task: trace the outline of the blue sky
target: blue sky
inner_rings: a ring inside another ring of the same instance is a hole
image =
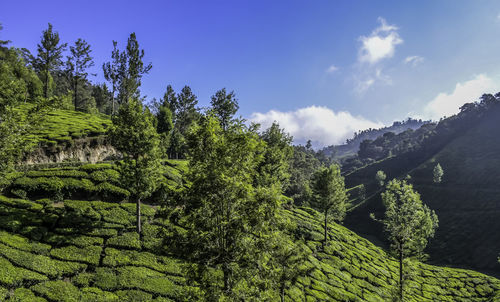
[[[142,93],[150,98],[162,96],[167,84],[172,84],[177,91],[188,84],[198,96],[202,107],[208,105],[210,97],[216,90],[224,87],[237,93],[241,116],[267,125],[276,119],[301,143],[310,138],[319,146],[342,142],[356,130],[384,125],[410,116],[435,119],[455,112],[462,103],[476,99],[483,92],[500,92],[500,2],[496,1],[288,1],[19,1],[2,2],[0,21],[4,27],[0,38],[12,40],[12,45],[35,50],[43,29],[51,22],[63,41],[71,43],[81,37],[92,45],[98,76],[91,81],[103,82],[101,64],[109,60],[113,40],[117,40],[120,47],[124,47],[129,33],[136,32],[141,47],[146,50],[146,62],[152,62],[154,68],[143,80]]]

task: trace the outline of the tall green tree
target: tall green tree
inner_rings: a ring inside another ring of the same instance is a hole
[[[438,162],[437,164],[433,170],[433,182],[436,183],[441,183],[444,172],[440,164]]]
[[[32,146],[32,142],[27,135],[42,119],[44,115],[44,103],[41,102],[41,84],[37,76],[25,66],[25,62],[20,56],[17,50],[4,47],[0,47],[0,191],[8,184],[9,180],[8,173],[12,171],[15,165],[21,158],[24,152],[28,151]],[[28,100],[33,104],[27,112],[21,113],[18,107]],[[33,89],[37,87],[40,89]]]
[[[172,97],[175,98],[175,94],[169,85],[165,94],[161,101],[156,117],[157,119],[157,131],[160,135],[161,139],[161,145],[163,153],[167,153],[169,148],[170,140],[174,126],[173,121],[173,114],[171,109],[172,107],[171,105]]]
[[[188,249],[190,253],[190,259],[197,265],[197,269],[191,272],[203,291],[205,300],[216,301],[220,299],[242,299],[251,283],[260,272],[255,266],[260,256],[258,246],[267,240],[272,223],[277,219],[276,214],[281,202],[280,192],[276,186],[269,188],[255,186],[254,181],[258,167],[262,161],[265,144],[259,137],[255,129],[249,128],[239,121],[234,121],[224,132],[218,119],[210,113],[192,127],[187,137],[189,166],[187,177],[189,185],[184,195],[186,203],[188,237],[192,247]],[[223,275],[216,274],[218,269]],[[257,291],[252,295],[258,295]]]
[[[262,163],[258,166],[257,183],[262,186],[269,186],[275,183],[280,184],[280,189],[282,192],[287,185],[290,177],[290,162],[294,151],[291,145],[293,139],[290,135],[280,128],[278,123],[275,122],[261,134],[261,139],[266,142],[266,146]]]
[[[230,122],[233,117],[239,108],[239,107],[234,91],[227,93],[225,87],[215,93],[211,98],[211,103],[212,109],[220,121],[223,129],[226,129]]]
[[[102,67],[105,79],[111,84],[112,100],[112,109],[111,114],[114,115],[115,113],[115,105],[116,97],[115,95],[119,88],[122,71],[125,65],[123,61],[124,57],[120,53],[119,49],[117,47],[117,42],[113,40],[113,48],[111,58],[113,59],[109,62],[104,63]]]
[[[53,27],[51,23],[48,23],[48,28],[42,32],[41,42],[37,46],[38,53],[33,65],[39,73],[44,85],[43,88],[44,98],[49,98],[49,87],[51,80],[51,72],[58,70],[62,63],[62,53],[65,49],[67,45],[66,43],[60,44],[60,40],[58,32],[53,31]]]
[[[164,99],[168,101],[172,112],[174,128],[172,132],[168,152],[171,158],[184,158],[185,154],[186,144],[185,136],[186,136],[190,127],[197,121],[200,116],[199,112],[197,110],[196,106],[198,102],[197,98],[194,94],[189,86],[185,86],[176,97],[171,86],[168,86]]]
[[[325,246],[327,242],[328,220],[341,221],[345,218],[348,196],[345,188],[344,179],[341,175],[339,165],[332,165],[326,169],[326,167],[319,170],[313,175],[312,182],[312,187],[314,203],[315,207],[321,210],[324,215],[324,239],[323,246]]]
[[[78,87],[87,81],[88,74],[87,69],[94,66],[94,61],[90,54],[91,50],[90,45],[83,39],[79,38],[74,45],[70,46],[70,56],[67,57],[67,70],[70,76],[71,80],[74,102],[75,109],[77,109],[79,105],[78,95]]]
[[[386,191],[382,193],[382,200],[385,207],[385,216],[381,221],[391,243],[391,250],[395,256],[399,259],[399,298],[402,302],[404,298],[404,262],[405,258],[413,256],[420,256],[428,243],[428,239],[433,237],[438,224],[438,218],[434,211],[429,209],[421,200],[420,195],[413,189],[412,185],[404,181],[394,179],[387,184]]]
[[[140,49],[135,33],[131,33],[128,39],[125,51],[121,52],[119,74],[119,95],[118,97],[121,103],[127,103],[130,97],[140,98],[139,89],[143,75],[148,74],[152,67],[151,63],[145,65],[143,61],[145,53],[143,49]]]
[[[133,98],[127,103],[123,104],[120,107],[117,115],[113,116],[113,125],[110,131],[110,136],[112,143],[123,155],[123,159],[120,163],[121,177],[122,184],[132,193],[132,197],[136,199],[137,232],[141,234],[141,201],[150,196],[154,191],[161,177],[160,164],[159,136],[154,126],[154,117],[150,112],[148,108],[143,106],[140,100]]]

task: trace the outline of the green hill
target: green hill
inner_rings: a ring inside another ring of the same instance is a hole
[[[497,102],[489,106],[478,105],[471,111],[464,111],[459,115],[442,121],[436,128],[436,132],[416,150],[385,159],[362,168],[346,176],[346,183],[350,186],[365,184],[369,198],[355,208],[346,218],[346,225],[360,234],[376,237],[383,241],[382,228],[368,217],[369,213],[383,214],[379,188],[374,180],[375,174],[379,169],[385,171],[389,179],[396,177],[404,177],[409,174],[416,190],[421,193],[422,199],[432,209],[436,211],[440,221],[436,236],[430,243],[427,251],[430,255],[430,261],[435,264],[465,267],[483,271],[495,275],[500,275],[500,266],[497,260],[500,249],[500,243],[497,231],[500,227],[499,215],[500,211],[500,138],[497,134],[500,117],[500,107]],[[436,184],[432,182],[432,170],[438,162],[444,168],[444,175],[442,183]]]
[[[5,196],[0,196],[0,295],[2,301],[185,301],[185,294],[194,290],[186,282],[183,272],[184,259],[172,244],[174,235],[182,232],[182,226],[176,225],[163,218],[158,211],[158,204],[152,199],[142,210],[144,224],[142,239],[134,232],[135,204],[122,201],[127,195],[116,180],[117,172],[110,164],[82,165],[63,165],[57,168],[42,168],[19,173]],[[333,223],[329,234],[331,241],[323,253],[320,248],[322,236],[321,216],[313,210],[306,208],[281,211],[297,224],[290,235],[303,236],[310,254],[308,264],[312,269],[307,277],[301,278],[293,288],[287,291],[287,301],[386,301],[398,277],[397,262],[381,249],[342,226]],[[410,281],[411,301],[494,301],[494,295],[500,292],[500,280],[472,271],[438,267],[414,262],[415,272]],[[167,166],[170,183],[173,187],[185,171],[185,161],[171,161]],[[23,195],[24,199],[14,198],[14,194]]]

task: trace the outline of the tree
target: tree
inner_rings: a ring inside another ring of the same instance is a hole
[[[85,71],[94,65],[93,59],[90,55],[91,51],[90,46],[86,41],[80,38],[75,42],[74,46],[70,46],[70,53],[71,55],[67,57],[67,69],[71,78],[75,109],[77,109],[79,104],[78,101],[78,88],[81,82],[86,82],[87,80],[88,72]]]
[[[399,299],[403,301],[404,292],[403,281],[403,262],[405,258],[413,256],[421,256],[423,251],[427,244],[429,238],[432,238],[438,225],[438,218],[434,211],[423,204],[418,193],[414,191],[412,185],[404,181],[394,179],[387,184],[386,191],[381,194],[383,203],[385,207],[385,216],[381,221],[391,243],[391,250],[395,256],[399,258]]]
[[[312,180],[312,188],[315,206],[323,212],[324,216],[324,239],[323,246],[325,246],[327,242],[327,235],[328,227],[327,225],[329,218],[336,221],[342,221],[345,217],[347,205],[347,193],[345,188],[344,179],[341,175],[339,166],[335,165],[331,165],[330,167],[321,169],[314,173]]]
[[[440,164],[438,162],[437,164],[433,170],[433,182],[436,183],[440,183],[444,174],[444,172]]]
[[[226,129],[232,118],[239,108],[239,106],[233,90],[228,94],[224,88],[215,93],[211,98],[211,103],[212,109],[220,121],[223,129]]]
[[[271,277],[277,284],[277,289],[278,289],[281,302],[285,301],[286,290],[292,286],[297,282],[299,277],[306,276],[309,272],[312,269],[306,265],[309,254],[305,248],[305,242],[300,240],[295,240],[293,241],[287,236],[281,232],[275,235],[273,248],[271,250],[271,264],[272,268]]]
[[[220,121],[210,112],[191,128],[187,138],[189,169],[186,177],[189,185],[184,194],[185,206],[187,216],[188,242],[193,245],[188,248],[190,260],[196,264],[196,270],[191,271],[192,276],[200,285],[206,300],[217,301],[223,297],[234,299],[246,293],[252,278],[263,272],[256,267],[263,251],[259,246],[264,246],[269,237],[270,230],[277,218],[276,214],[281,202],[281,194],[277,186],[263,188],[254,185],[257,168],[262,161],[265,144],[259,137],[255,130],[246,126],[240,121],[233,121],[225,131],[221,128]],[[222,275],[216,274],[217,269]]]
[[[198,102],[197,98],[194,94],[189,86],[184,86],[181,91],[177,96],[177,106],[175,109],[175,126],[184,137],[187,133],[189,128],[192,124],[197,118],[197,111],[195,107]]]
[[[127,42],[126,50],[120,54],[120,65],[118,70],[119,80],[118,79],[119,87],[119,94],[118,98],[121,103],[126,103],[132,97],[139,98],[139,88],[141,84],[141,79],[144,74],[148,74],[152,67],[151,63],[146,65],[142,62],[145,54],[143,49],[140,49],[135,33],[131,33]]]
[[[385,183],[385,181],[387,177],[384,171],[380,170],[378,171],[377,172],[375,178],[378,183],[381,186],[379,187],[383,187]]]
[[[164,97],[164,100],[168,101],[172,110],[174,129],[173,129],[170,141],[170,145],[168,152],[172,158],[175,157],[176,159],[184,157],[185,145],[185,137],[191,125],[200,117],[195,107],[198,102],[196,95],[195,96],[189,86],[184,86],[180,93],[175,96],[174,92],[171,86],[167,86],[167,91]]]
[[[290,135],[280,128],[278,123],[275,122],[261,134],[261,138],[266,144],[263,161],[259,166],[257,176],[259,185],[264,186],[269,186],[275,183],[279,183],[282,191],[287,184],[290,177],[290,161],[293,155],[293,148],[291,145],[293,139]]]
[[[166,153],[168,149],[169,145],[170,139],[174,125],[173,124],[173,115],[171,109],[171,103],[170,103],[173,91],[169,91],[170,85],[169,85],[160,105],[158,109],[157,117],[157,131],[160,135],[161,141],[161,145],[164,153]]]
[[[44,87],[44,97],[47,98],[49,97],[49,86],[51,79],[50,73],[58,69],[62,64],[62,53],[65,49],[67,45],[66,43],[62,44],[59,44],[60,40],[58,32],[54,32],[53,28],[51,23],[48,23],[48,30],[43,31],[40,44],[37,45],[38,53],[36,58],[34,64],[35,69],[40,73]]]
[[[120,75],[123,73],[121,69],[125,66],[124,61],[123,63],[124,56],[120,55],[120,51],[117,47],[117,42],[113,40],[112,61],[104,63],[102,67],[104,74],[105,79],[111,84],[112,96],[112,109],[111,114],[114,115],[115,113],[115,93],[118,91],[120,82]]]
[[[0,47],[0,192],[10,182],[9,172],[13,171],[15,165],[21,159],[23,154],[31,148],[33,142],[28,135],[31,129],[36,128],[38,124],[42,119],[44,115],[44,104],[41,100],[41,84],[37,76],[25,66],[25,63],[16,50],[4,47]],[[27,112],[21,113],[18,107],[27,100],[35,104]],[[33,89],[37,87],[40,89]]]
[[[113,125],[110,132],[112,144],[123,154],[123,159],[120,163],[121,177],[121,182],[132,193],[132,197],[136,199],[137,233],[141,234],[141,201],[150,196],[154,191],[161,175],[159,161],[160,156],[159,147],[159,137],[153,124],[154,117],[147,108],[144,108],[141,102],[135,98],[131,98],[129,102],[120,106],[119,110],[117,115],[113,116]]]

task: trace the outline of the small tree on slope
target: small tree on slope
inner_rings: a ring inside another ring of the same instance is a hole
[[[121,172],[121,182],[131,193],[137,204],[137,232],[141,234],[141,201],[152,194],[161,175],[159,161],[160,154],[159,149],[159,137],[153,124],[153,116],[148,109],[143,107],[142,103],[136,99],[131,99],[129,102],[124,104],[120,107],[117,115],[113,116],[113,126],[110,132],[112,143],[123,155],[123,160],[119,163]]]
[[[386,210],[384,218],[381,221],[384,225],[385,230],[391,243],[391,250],[395,256],[399,259],[399,271],[400,275],[399,282],[399,299],[403,302],[403,262],[405,258],[413,256],[421,256],[424,249],[428,243],[428,239],[434,236],[435,230],[438,226],[438,219],[436,214],[425,205],[421,201],[419,193],[413,190],[413,186],[405,181],[394,179],[387,184],[386,191],[382,193],[382,200]]]
[[[347,195],[343,178],[340,173],[340,168],[336,165],[332,165],[328,168],[323,168],[319,170],[313,175],[312,184],[312,189],[314,197],[314,203],[317,208],[321,209],[324,215],[324,237],[323,248],[327,241],[327,234],[328,228],[327,224],[329,219],[337,221],[342,221],[345,217],[347,205]]]

